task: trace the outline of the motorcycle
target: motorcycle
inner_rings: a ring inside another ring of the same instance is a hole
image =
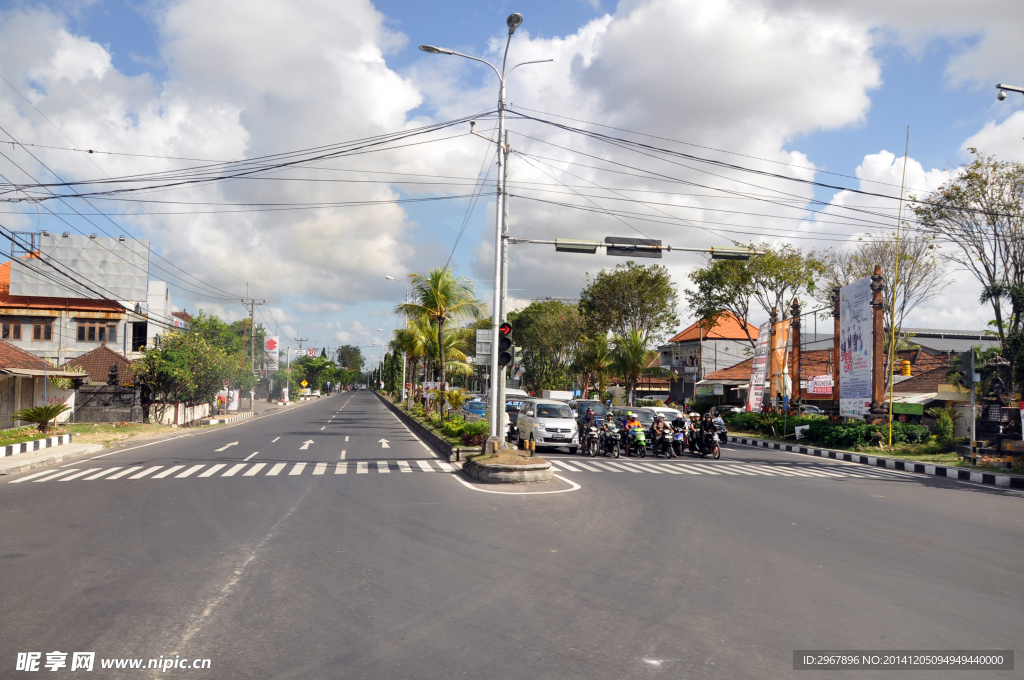
[[[588,425],[585,428],[582,451],[595,458],[599,450],[599,431],[596,425]]]
[[[614,458],[619,458],[619,443],[621,438],[620,433],[618,428],[613,425],[606,431],[600,433],[602,454],[606,456],[610,454]],[[597,454],[591,453],[592,456]]]
[[[719,459],[721,454],[720,443],[717,432],[710,433],[700,433],[698,445],[698,452],[701,457],[705,457],[710,454],[714,459]]]
[[[633,429],[625,434],[626,453],[628,457],[632,457],[635,451],[638,457],[646,457],[647,438],[646,431],[641,427]]]
[[[655,457],[660,457],[663,453],[667,459],[672,457],[673,450],[672,431],[671,427],[667,427],[665,431],[659,436],[652,434],[652,446]]]
[[[672,450],[677,456],[681,456],[685,450],[687,437],[686,436],[686,430],[683,428],[674,428],[672,436]]]

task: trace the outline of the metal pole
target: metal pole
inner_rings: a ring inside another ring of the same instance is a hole
[[[503,215],[502,236],[500,241],[502,262],[500,319],[501,323],[507,322],[508,245],[508,202],[507,197],[503,202]],[[505,421],[506,375],[506,368],[502,367],[499,372],[498,387],[498,403],[499,410],[498,417],[499,423],[498,428],[500,437],[504,437],[506,432]],[[499,137],[504,143],[498,150],[505,156],[504,160],[502,182],[503,186],[507,187],[509,154],[508,131],[506,131],[503,138]]]
[[[498,162],[499,166],[497,176],[495,240],[495,255],[492,318],[491,363],[491,384],[490,388],[491,406],[489,422],[490,437],[501,437],[500,429],[499,406],[500,393],[498,387],[499,382],[498,343],[502,296],[502,274],[503,270],[502,251],[504,227],[504,172],[505,160],[502,145],[505,135],[505,89],[504,74],[501,74],[498,107],[499,126],[498,135]]]

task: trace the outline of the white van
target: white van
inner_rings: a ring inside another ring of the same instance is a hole
[[[567,446],[574,455],[579,448],[578,433],[578,425],[569,406],[561,401],[546,399],[529,398],[523,402],[517,420],[517,444],[522,447],[524,441],[533,441],[538,448],[547,447]]]

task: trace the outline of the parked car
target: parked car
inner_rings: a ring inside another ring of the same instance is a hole
[[[576,418],[581,419],[586,413],[588,408],[592,408],[598,418],[603,419],[608,412],[608,407],[602,402],[594,400],[578,400],[567,403],[573,411]]]
[[[486,402],[482,399],[471,399],[463,403],[462,409],[464,416],[483,417],[486,415]]]
[[[667,407],[648,407],[658,415],[664,415],[666,422],[670,423],[682,413],[679,410]]]
[[[823,409],[813,405],[804,405],[800,407],[801,415],[823,415],[824,413]]]
[[[716,412],[722,415],[744,412],[745,408],[733,405],[721,405],[716,407],[715,408]]]
[[[544,446],[567,446],[572,454],[577,452],[579,445],[577,423],[569,406],[562,401],[531,398],[524,401],[517,415],[517,442],[521,448],[524,441],[533,441],[538,449]]]

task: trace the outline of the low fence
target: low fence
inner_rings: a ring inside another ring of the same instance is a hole
[[[373,393],[380,398],[383,403],[411,430],[436,452],[445,457],[449,463],[453,459],[454,450],[451,444],[439,436],[399,407],[394,404],[386,397],[375,391]]]
[[[212,412],[209,402],[196,405],[187,405],[183,403],[151,402],[148,406],[149,422],[164,425],[185,425],[210,416]]]
[[[74,411],[72,417],[73,422],[86,423],[125,422],[143,422],[143,410],[139,388],[128,386],[100,385],[84,385],[79,387],[76,394]]]

